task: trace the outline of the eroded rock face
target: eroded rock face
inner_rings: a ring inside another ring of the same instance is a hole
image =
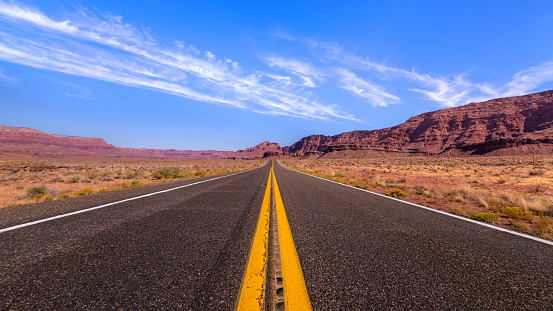
[[[302,154],[315,151],[324,152],[332,145],[360,145],[416,149],[432,154],[440,153],[457,145],[480,144],[488,141],[492,142],[508,138],[521,139],[530,138],[536,140],[544,139],[553,137],[553,90],[539,93],[515,97],[496,99],[480,103],[474,103],[463,106],[426,113],[410,118],[404,123],[390,128],[368,131],[361,130],[343,133],[334,136],[312,135],[303,138],[289,147],[285,147],[283,151]]]
[[[51,134],[28,128],[0,126],[0,157],[9,158],[40,157],[98,157],[102,158],[125,157],[160,159],[205,159],[242,158],[261,158],[265,152],[281,152],[282,150],[278,143],[271,143],[266,141],[254,147],[239,151],[195,150],[157,149],[133,148],[120,148],[106,143],[104,139],[68,136]]]
[[[67,148],[98,149],[96,150],[117,150],[113,145],[108,145],[103,138],[91,138],[67,136],[51,134],[27,128],[16,127],[0,126],[0,143],[7,144],[20,144],[56,146]]]
[[[254,147],[248,148],[244,150],[240,150],[236,152],[236,156],[262,157],[267,152],[272,152],[277,153],[282,152],[282,147],[277,143],[272,143],[268,141],[265,141],[261,143]]]

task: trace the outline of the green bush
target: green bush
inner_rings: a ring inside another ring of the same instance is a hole
[[[80,196],[92,194],[94,192],[93,189],[89,188],[85,188],[79,191],[74,192],[74,195],[76,195]]]
[[[532,230],[531,229],[527,224],[521,223],[514,223],[510,226],[514,229],[518,231],[520,231],[526,233],[531,233]]]
[[[503,212],[509,217],[513,219],[518,219],[524,215],[524,211],[519,207],[508,207],[510,206],[503,208]]]
[[[160,169],[159,169],[152,172],[152,178],[156,179],[169,178],[178,178],[181,174],[181,169],[177,167],[168,167]]]
[[[487,222],[488,223],[492,223],[496,221],[499,217],[496,214],[492,213],[478,213],[474,215],[473,219],[479,221]]]
[[[141,183],[139,181],[135,180],[130,184],[134,187],[141,186]]]
[[[126,180],[127,179],[131,179],[136,177],[137,175],[137,173],[133,170],[128,169],[123,172],[123,175]]]
[[[400,189],[396,189],[394,190],[390,190],[385,193],[386,196],[394,197],[395,198],[399,198],[403,197],[407,195],[407,193],[406,193]]]
[[[27,196],[30,198],[36,199],[46,195],[48,192],[48,190],[46,186],[41,186],[39,187],[33,187],[28,189],[27,192]]]
[[[82,177],[81,175],[72,175],[74,176],[70,176],[66,181],[68,183],[79,183],[81,181]]]
[[[340,171],[336,173],[335,176],[338,177],[345,177],[346,175],[347,174],[343,171]]]

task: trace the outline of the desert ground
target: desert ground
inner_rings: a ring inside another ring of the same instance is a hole
[[[283,165],[292,169],[455,214],[544,238],[553,241],[553,156],[535,156],[449,158],[415,157],[360,159],[295,159],[279,160]],[[266,160],[171,160],[107,159],[0,159],[0,208],[116,190],[176,179],[191,178],[248,170],[264,164]]]
[[[266,161],[242,160],[176,160],[122,159],[0,159],[0,208],[44,201],[58,200],[65,198],[121,189],[176,179],[193,178],[242,171],[258,167]]]
[[[288,160],[280,161],[287,167],[303,172],[401,199],[407,201],[518,231],[551,240],[553,235],[553,156],[530,156],[502,157],[439,158],[431,157],[372,159],[310,160]]]

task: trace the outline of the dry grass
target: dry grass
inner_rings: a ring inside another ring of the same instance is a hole
[[[201,177],[245,170],[260,166],[263,162],[251,160],[150,160],[126,159],[0,159],[0,207],[10,206],[54,200],[100,192],[110,191],[176,179]]]
[[[553,240],[553,156],[543,156],[532,161],[532,157],[509,157],[437,158],[426,157],[374,159],[304,160],[286,160],[281,162],[287,166],[294,169],[361,188],[384,194],[399,190],[407,194],[401,199],[412,202],[505,227]]]

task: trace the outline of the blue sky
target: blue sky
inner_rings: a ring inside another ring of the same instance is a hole
[[[108,143],[122,147],[235,150],[248,148],[266,140],[288,145],[310,134],[332,135],[351,130],[384,128],[398,124],[417,114],[494,98],[520,95],[553,89],[553,2],[549,1],[140,1],[12,1],[0,0],[0,125],[28,127],[56,134],[104,138]]]

